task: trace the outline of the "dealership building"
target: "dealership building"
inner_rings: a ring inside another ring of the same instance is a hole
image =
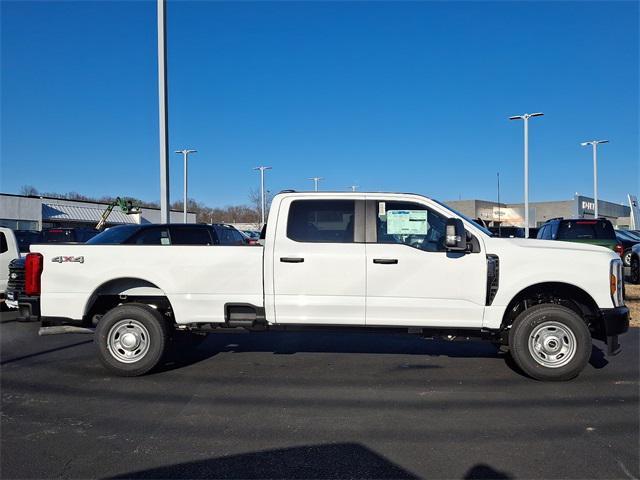
[[[108,203],[80,201],[38,196],[28,196],[8,194],[0,194],[0,226],[7,227],[18,230],[40,230],[54,227],[75,228],[79,227],[94,228],[109,205]],[[106,225],[161,223],[160,209],[141,207],[137,213],[127,214],[117,206],[114,207],[107,220]],[[170,219],[171,223],[183,223],[183,211],[170,211]],[[196,223],[196,214],[188,212],[187,218],[188,223]]]
[[[480,219],[490,226],[524,226],[524,203],[508,204],[482,200],[455,200],[444,203],[473,219]],[[537,202],[529,202],[529,227],[538,227],[553,218],[594,218],[595,199],[580,195],[575,195],[573,199],[568,200]],[[598,199],[598,217],[609,219],[615,227],[623,229],[631,226],[631,210],[629,206]]]

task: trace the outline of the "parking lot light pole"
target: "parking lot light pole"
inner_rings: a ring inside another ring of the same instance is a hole
[[[524,198],[525,206],[524,204],[525,214],[525,238],[529,238],[529,210],[528,187],[528,121],[530,117],[544,116],[544,114],[540,112],[520,115],[508,117],[511,120],[521,119],[524,120]]]
[[[352,192],[355,192],[359,186],[357,185],[351,185],[351,188]]]
[[[264,171],[267,170],[272,169],[272,167],[264,166],[254,167],[254,170],[259,170],[261,179],[261,225],[264,226],[265,222],[265,199],[264,176]]]
[[[169,182],[168,145],[168,124],[167,79],[167,66],[166,59],[167,55],[166,38],[166,5],[165,0],[157,0],[157,43],[158,65],[158,95],[159,117],[160,165],[160,196],[161,218],[161,223],[169,223],[170,219],[169,211],[170,207]]]
[[[594,218],[598,218],[598,199],[597,176],[597,144],[608,143],[610,142],[607,140],[593,140],[591,141],[583,142],[579,145],[583,146],[592,145],[593,160],[594,180]]]
[[[190,153],[196,153],[198,150],[188,149],[179,150],[174,152],[183,155],[184,163],[184,189],[183,196],[184,194],[183,211],[183,223],[187,223],[187,210],[188,188],[188,157]]]
[[[315,181],[314,182],[314,191],[316,191],[317,193],[318,189],[319,181],[325,179],[322,177],[310,177],[307,179]]]

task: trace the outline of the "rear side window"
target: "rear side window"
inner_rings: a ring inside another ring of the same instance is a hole
[[[354,228],[355,202],[351,200],[298,200],[292,202],[289,211],[287,227],[287,237],[292,240],[300,242],[331,243],[354,243]]]
[[[218,236],[221,245],[244,245],[244,237],[236,230],[232,227],[224,225],[220,225],[216,227],[216,232]]]
[[[8,246],[5,234],[3,233],[5,232],[0,232],[0,253],[3,253],[8,251]]]
[[[585,240],[611,240],[616,241],[615,232],[610,222],[598,220],[577,220],[571,221],[561,222],[557,236],[558,239]]]
[[[211,245],[213,244],[211,236],[207,228],[191,227],[171,227],[171,243],[174,245]]]
[[[129,241],[127,243],[131,244],[142,245],[170,245],[171,243],[168,230],[167,228],[150,228],[148,229],[144,229],[137,234]]]
[[[246,237],[243,236],[238,230],[234,230],[233,232],[233,236],[237,244],[243,244],[247,243],[246,241]]]

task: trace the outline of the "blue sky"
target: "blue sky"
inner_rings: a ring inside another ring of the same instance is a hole
[[[193,147],[199,151],[190,162],[190,196],[213,206],[247,202],[248,191],[259,184],[254,165],[271,165],[266,184],[270,190],[311,188],[310,176],[323,176],[322,189],[343,190],[355,183],[363,190],[413,191],[442,199],[496,198],[496,172],[500,171],[502,201],[517,202],[522,200],[522,123],[506,120],[511,115],[542,110],[546,116],[530,120],[530,199],[535,201],[571,198],[575,192],[592,195],[591,154],[578,143],[598,137],[612,142],[601,147],[599,159],[600,198],[620,202],[639,190],[638,2],[510,2],[316,3],[168,2],[170,149]],[[90,195],[130,195],[152,200],[159,198],[159,174],[155,2],[1,2],[1,101],[0,190],[16,194],[24,183],[44,191],[76,191]],[[171,154],[171,201],[182,197],[182,166],[179,155]]]

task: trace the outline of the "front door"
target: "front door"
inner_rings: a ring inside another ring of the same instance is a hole
[[[481,327],[486,293],[486,259],[483,253],[457,253],[447,252],[444,245],[446,218],[438,212],[420,203],[376,200],[369,204],[367,222],[375,223],[375,238],[367,238],[366,251],[367,287],[366,325],[383,325]]]
[[[356,325],[365,325],[365,281],[364,200],[344,200],[320,199],[316,196],[311,199],[285,199],[281,205],[275,240],[273,274],[275,317],[277,323]]]

